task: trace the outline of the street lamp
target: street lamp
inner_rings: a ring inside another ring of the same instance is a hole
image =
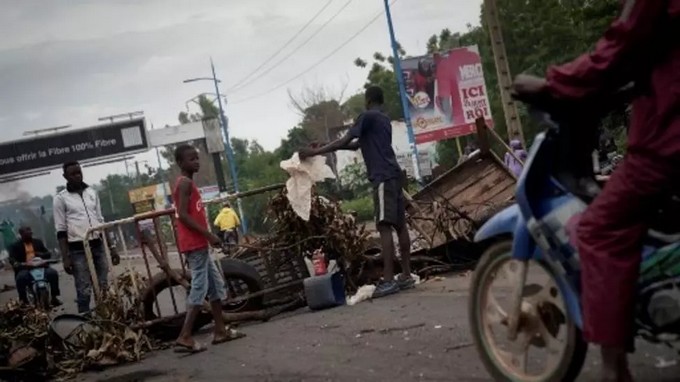
[[[222,83],[217,77],[212,57],[210,60],[212,77],[200,77],[183,80],[183,83],[188,83],[202,81],[211,81],[214,83],[216,98],[217,98],[220,115],[220,120],[223,133],[223,137],[225,141],[225,149],[230,168],[235,193],[238,194],[239,192],[238,178],[235,163],[234,156],[229,136],[227,119],[223,108],[222,99],[220,96],[219,83]],[[243,224],[243,233],[247,235],[247,220],[243,213],[241,199],[237,198],[237,203],[239,214],[242,218]]]

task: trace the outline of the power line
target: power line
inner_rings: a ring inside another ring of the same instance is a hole
[[[353,0],[348,0],[342,7],[317,29],[305,40],[295,48],[278,61],[252,80],[232,89],[232,91],[238,91],[246,86],[255,82],[262,78],[271,71],[276,68],[313,39],[313,38],[318,36],[319,32],[325,28],[329,24],[345,9],[346,9]]]
[[[265,92],[231,102],[231,104],[247,102],[249,100],[261,97],[281,88],[305,75],[306,74],[317,66],[321,64],[347,45],[367,29],[371,25],[381,17],[385,11],[381,11],[365,25],[340,45],[328,54],[295,76],[271,89]],[[398,0],[393,0],[389,5],[393,5]]]
[[[294,41],[297,37],[309,27],[313,21],[317,19],[321,14],[334,0],[329,0],[304,26],[300,29],[285,43],[275,52],[267,58],[266,58],[264,62],[247,75],[231,86],[227,91],[228,92],[235,88],[237,88],[246,81],[254,74],[256,73],[267,64],[275,57]]]

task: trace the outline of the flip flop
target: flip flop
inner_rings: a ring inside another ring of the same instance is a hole
[[[202,352],[207,350],[207,348],[199,343],[195,341],[193,345],[188,345],[179,343],[175,343],[174,347],[174,351],[175,353],[186,354],[194,354]]]
[[[225,337],[218,339],[213,339],[212,344],[212,345],[216,345],[246,337],[246,334],[230,328],[229,330],[228,328],[227,334]]]

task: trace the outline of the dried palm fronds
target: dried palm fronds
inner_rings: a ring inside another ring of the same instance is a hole
[[[117,278],[120,295],[116,295],[111,291],[98,303],[88,321],[74,330],[67,338],[61,338],[50,330],[51,317],[44,311],[30,306],[21,306],[17,301],[10,301],[0,312],[0,366],[19,374],[25,369],[43,376],[56,375],[62,378],[71,377],[84,370],[126,362],[137,361],[148,351],[152,349],[152,345],[142,330],[134,331],[129,327],[143,318],[139,309],[137,286],[144,286],[145,282],[138,273],[126,272]]]
[[[292,209],[285,195],[285,190],[273,198],[270,204],[275,224],[274,236],[278,244],[283,245],[301,243],[300,248],[303,252],[311,252],[322,247],[326,253],[351,262],[359,258],[366,248],[368,235],[363,226],[359,226],[352,216],[343,212],[338,203],[329,201],[313,193],[311,213],[309,221],[302,220]],[[304,240],[311,237],[319,237],[315,240]]]

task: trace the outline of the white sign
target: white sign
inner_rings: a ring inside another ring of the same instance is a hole
[[[225,147],[224,143],[221,129],[217,119],[211,119],[203,121],[203,128],[206,141],[207,148],[209,153],[221,153],[225,151]]]
[[[174,126],[170,126],[159,129],[155,129],[149,130],[147,134],[149,140],[150,146],[155,147],[163,146],[205,138],[203,123],[200,121]]]
[[[432,165],[429,152],[420,150],[418,154],[419,158],[420,176],[432,176]],[[406,153],[397,153],[397,159],[398,163],[402,169],[406,170],[407,176],[414,177],[412,155],[411,151]]]
[[[217,185],[214,185],[210,186],[200,187],[199,190],[202,200],[205,201],[213,199],[219,196],[220,194],[219,188]]]

